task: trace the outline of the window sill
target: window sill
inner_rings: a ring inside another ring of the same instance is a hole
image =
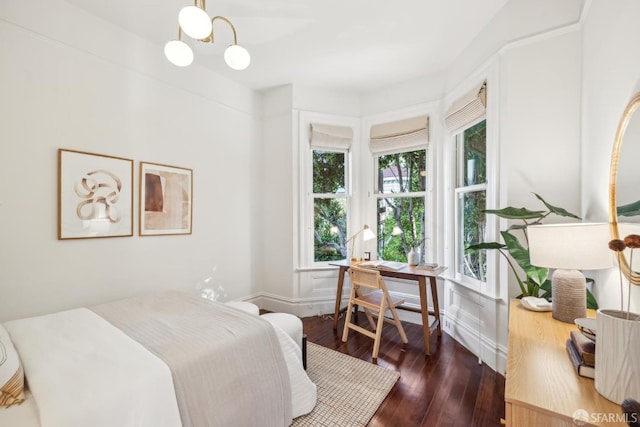
[[[476,286],[465,282],[457,278],[451,276],[445,275],[440,275],[440,277],[447,281],[455,283],[456,285],[461,286],[468,290],[481,296],[484,298],[497,302],[502,300],[502,298],[489,293],[483,291]]]
[[[321,271],[325,271],[338,270],[339,268],[338,266],[324,265],[320,265],[316,266],[304,267],[299,267],[294,270],[297,272],[306,272]]]

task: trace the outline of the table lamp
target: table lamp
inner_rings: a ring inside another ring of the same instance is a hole
[[[531,265],[555,269],[552,278],[552,315],[555,319],[568,323],[573,323],[576,318],[586,317],[586,278],[579,270],[591,270],[609,268],[613,266],[612,255],[608,247],[610,237],[608,223],[568,223],[561,224],[528,226],[527,230]]]
[[[362,229],[361,229],[349,238],[345,243],[346,245],[353,240],[359,235],[363,232],[363,241],[367,241],[370,240],[375,239],[375,235],[371,230],[368,225],[365,224]],[[354,255],[354,253],[355,241],[352,242],[351,255],[351,261],[355,260]]]

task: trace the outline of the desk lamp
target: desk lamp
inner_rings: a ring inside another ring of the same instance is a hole
[[[573,323],[576,318],[586,317],[586,278],[579,270],[592,270],[609,268],[613,266],[611,252],[608,247],[610,237],[608,223],[569,223],[562,224],[528,226],[527,230],[531,265],[555,269],[552,278],[552,315],[555,319],[568,323]]]
[[[367,241],[370,240],[375,239],[375,235],[371,230],[368,225],[365,224],[362,229],[361,229],[349,238],[345,243],[346,245],[353,240],[362,233],[363,233],[363,241]],[[355,260],[354,255],[354,253],[355,241],[353,241],[351,251],[351,261]]]

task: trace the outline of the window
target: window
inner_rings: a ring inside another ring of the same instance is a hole
[[[347,232],[350,194],[349,172],[351,156],[350,152],[353,139],[353,127],[315,123],[303,116],[301,130],[301,139],[309,141],[308,147],[301,151],[301,175],[303,182],[301,188],[303,192],[300,223],[301,228],[300,265],[306,267],[315,264],[345,259],[347,255],[346,242],[348,238]],[[313,115],[319,119],[332,121],[332,118]]]
[[[426,164],[426,149],[383,155],[376,158],[377,181],[376,192],[377,204],[377,245],[378,257],[385,260],[407,262],[408,255],[411,250],[418,251],[421,262],[424,258],[425,250],[425,228]]]
[[[410,252],[418,253],[418,261],[423,261],[425,253],[426,221],[427,158],[428,130],[428,117],[423,115],[415,117],[372,126],[370,148],[374,158],[374,171],[376,179],[374,190],[376,201],[377,235],[377,253],[379,259],[407,262]]]
[[[464,130],[456,135],[456,246],[456,273],[463,278],[473,281],[486,282],[487,265],[485,250],[479,251],[470,251],[466,249],[470,244],[483,242],[485,237],[486,219],[485,215],[487,186],[486,181],[487,147],[486,140],[486,119]]]
[[[345,245],[347,229],[347,206],[346,187],[347,153],[321,150],[312,150],[313,223],[314,241],[313,260],[317,262],[345,259],[347,254]]]

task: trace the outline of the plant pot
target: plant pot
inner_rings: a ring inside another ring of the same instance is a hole
[[[599,309],[596,315],[596,340],[595,388],[602,396],[620,405],[628,397],[636,398],[640,397],[640,315],[630,312],[628,320],[626,311]]]

